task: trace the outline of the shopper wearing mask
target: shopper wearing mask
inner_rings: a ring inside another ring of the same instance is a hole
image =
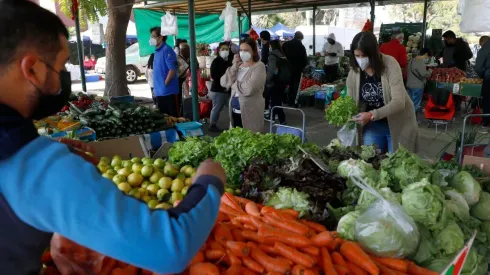
[[[352,55],[350,59],[351,70],[347,79],[348,95],[355,100],[360,110],[359,114],[352,118],[363,127],[357,139],[365,145],[375,145],[383,151],[394,152],[400,145],[412,152],[417,152],[419,135],[413,104],[405,89],[399,63],[392,57],[380,53],[376,37],[370,32],[361,32],[354,37],[351,46]]]
[[[408,78],[407,79],[407,91],[413,103],[416,112],[420,106],[423,96],[425,84],[428,77],[432,74],[432,70],[427,70],[426,67],[429,62],[429,60],[432,55],[430,49],[424,47],[420,52],[417,57],[413,58],[410,62],[407,69]]]
[[[250,130],[253,132],[260,132],[263,127],[263,113],[264,99],[262,95],[264,90],[266,75],[265,65],[260,61],[256,41],[250,38],[241,41],[239,55],[235,55],[232,66],[228,68],[225,74],[220,81],[222,86],[231,90],[231,96],[229,114],[232,127],[242,127]]]
[[[155,52],[153,68],[154,90],[158,108],[160,112],[175,117],[179,117],[179,108],[180,104],[178,95],[180,90],[178,86],[179,86],[177,71],[178,64],[176,54],[166,43],[167,37],[161,35],[161,27],[155,27],[150,30],[151,36],[149,44],[156,47]]]
[[[338,79],[339,61],[339,57],[344,56],[344,52],[343,47],[340,43],[336,41],[335,33],[328,34],[327,41],[323,48],[323,52],[325,56],[325,61],[324,70],[327,83],[332,83]]]
[[[207,239],[217,217],[225,180],[224,172],[220,165],[211,161],[203,163],[197,171],[193,184],[184,200],[176,207],[169,210],[151,211],[146,204],[124,194],[109,180],[101,176],[97,168],[72,150],[66,145],[46,137],[39,136],[32,120],[53,114],[68,102],[71,85],[69,73],[65,71],[65,63],[69,59],[68,32],[59,18],[54,14],[27,0],[0,1],[0,35],[3,39],[0,45],[0,81],[2,89],[0,93],[0,171],[2,177],[0,183],[0,274],[39,274],[41,267],[41,255],[50,243],[52,233],[56,232],[82,246],[89,248],[107,256],[161,274],[181,273]],[[85,152],[93,150],[82,142],[72,141],[67,143]]]
[[[189,84],[187,82],[186,84],[187,78],[187,76],[190,70],[190,49],[188,45],[187,44],[183,44],[182,48],[180,48],[180,53],[177,57],[178,65],[178,78],[179,92],[178,96],[179,100],[179,108],[180,114],[183,114],[183,110],[182,108],[184,104],[183,101],[183,95],[185,90],[184,87]]]
[[[231,66],[232,62],[229,58],[229,54],[230,50],[228,44],[225,42],[221,42],[218,47],[218,55],[213,61],[210,69],[211,73],[212,83],[210,94],[209,94],[213,104],[211,112],[211,121],[209,129],[212,132],[220,132],[221,130],[217,127],[217,123],[219,119],[220,113],[227,102],[229,102],[229,89],[224,88],[220,83],[221,77],[225,74],[227,69]]]
[[[279,40],[274,40],[270,42],[272,52],[270,53],[267,70],[266,88],[269,92],[271,109],[277,106],[282,106],[282,99],[286,88],[286,84],[281,82],[278,78],[278,71],[279,73],[278,64],[278,59],[286,59],[285,55],[283,54]],[[276,109],[272,115],[266,116],[266,120],[275,119],[276,114],[278,116],[280,124],[286,124],[286,119],[285,114],[283,109]]]

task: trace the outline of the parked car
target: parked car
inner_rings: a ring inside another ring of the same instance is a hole
[[[140,76],[145,74],[147,67],[148,60],[150,56],[146,56],[142,57],[139,54],[139,44],[135,43],[127,48],[125,52],[126,54],[126,79],[129,84],[135,83]],[[96,73],[105,74],[106,61],[106,57],[100,57],[97,61],[95,68]]]

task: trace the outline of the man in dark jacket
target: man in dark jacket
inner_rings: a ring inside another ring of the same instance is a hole
[[[467,42],[466,42],[461,38],[457,38],[454,32],[449,30],[444,33],[443,36],[445,46],[441,52],[436,59],[443,58],[443,67],[448,68],[455,67],[463,71],[466,71],[469,61],[473,56],[473,54]],[[454,96],[455,105],[457,111],[459,111],[461,107],[461,96]]]
[[[288,100],[289,105],[292,106],[296,105],[296,98],[301,80],[301,74],[308,63],[308,59],[305,47],[302,43],[304,36],[301,32],[297,31],[294,36],[294,39],[283,44],[283,50],[292,67],[292,84],[289,89]]]
[[[265,64],[267,67],[269,57],[270,49],[270,44],[271,36],[269,32],[265,30],[261,32],[260,33],[260,37],[262,46],[261,51],[261,62]],[[265,117],[269,115],[269,111],[270,97],[268,87],[267,89],[267,85],[264,90],[264,97],[265,101],[264,114]]]
[[[490,36],[481,36],[479,43],[481,48],[478,53],[476,59],[475,70],[479,77],[483,79],[482,92],[481,90],[483,113],[486,114],[490,114],[490,42],[489,44]],[[490,119],[484,116],[483,122],[483,126],[488,127],[490,124]]]
[[[457,38],[454,32],[449,30],[443,34],[444,42],[445,46],[441,52],[438,56],[438,58],[443,58],[443,66],[447,68],[455,67],[461,70],[466,71],[469,61],[473,56],[473,54],[467,42],[466,42],[461,38]]]

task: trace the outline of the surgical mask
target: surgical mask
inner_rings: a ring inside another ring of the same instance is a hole
[[[156,38],[152,38],[154,37],[150,38],[149,43],[150,46],[156,46],[157,45],[157,41]]]
[[[37,120],[42,119],[55,114],[59,112],[64,106],[68,104],[71,92],[71,84],[72,86],[71,76],[70,72],[63,70],[57,73],[53,68],[46,64],[48,68],[49,68],[59,75],[60,89],[57,95],[47,94],[47,92],[42,90],[34,85],[37,90],[37,93],[41,96],[39,96],[37,105],[33,112],[31,116],[32,119]]]
[[[239,53],[241,59],[243,62],[247,62],[251,60],[252,57],[250,53],[245,51],[240,51],[240,55]]]
[[[220,51],[220,57],[226,60],[228,59],[229,55],[229,51]]]
[[[369,65],[369,57],[359,57],[361,58],[356,57],[356,60],[358,64],[361,69],[362,70],[364,71]]]

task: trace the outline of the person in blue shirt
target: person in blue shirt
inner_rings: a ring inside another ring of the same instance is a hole
[[[41,254],[48,247],[53,231],[81,245],[118,260],[161,274],[179,273],[183,270],[205,242],[217,218],[221,197],[224,191],[225,175],[220,165],[211,161],[204,162],[197,170],[193,184],[184,200],[176,207],[169,210],[150,210],[147,205],[120,192],[112,182],[102,177],[96,167],[81,156],[91,148],[73,140],[67,144],[38,135],[32,120],[55,114],[66,103],[71,92],[71,77],[64,67],[70,55],[67,29],[56,15],[27,0],[1,0],[0,8],[0,108],[0,274],[17,275],[39,274],[41,267]]]
[[[157,106],[160,112],[176,117],[180,117],[179,110],[180,103],[178,95],[179,91],[179,83],[177,73],[177,65],[178,67],[177,57],[173,49],[166,44],[167,36],[161,36],[161,27],[155,27],[150,30],[151,37],[149,42],[151,46],[156,46],[155,51],[153,69],[154,91],[157,102]]]

